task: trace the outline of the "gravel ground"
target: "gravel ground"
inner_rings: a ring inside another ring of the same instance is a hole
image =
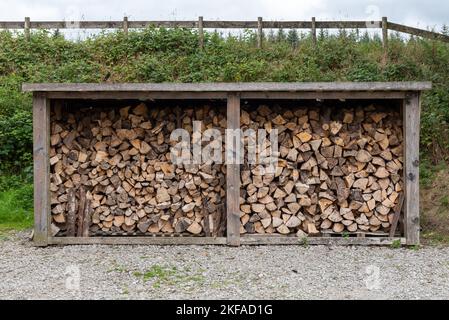
[[[238,248],[215,246],[76,246],[37,248],[32,246],[23,233],[0,239],[0,299],[225,299],[449,299],[449,248],[426,247],[419,249],[394,249],[383,247],[278,246],[245,246]]]

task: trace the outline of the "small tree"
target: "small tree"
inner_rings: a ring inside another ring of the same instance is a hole
[[[287,39],[288,43],[289,43],[294,47],[292,48],[297,48],[299,40],[299,38],[298,33],[296,29],[290,29],[287,35]]]

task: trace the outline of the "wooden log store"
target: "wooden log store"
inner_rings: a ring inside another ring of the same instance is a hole
[[[419,141],[421,92],[432,88],[430,82],[378,82],[366,83],[331,82],[327,83],[213,83],[179,84],[175,83],[77,84],[23,84],[23,91],[33,92],[34,160],[34,242],[40,246],[60,244],[226,244],[233,246],[248,244],[346,244],[385,245],[395,243],[419,245]],[[263,173],[260,165],[247,163],[246,152],[243,164],[208,163],[195,165],[174,165],[170,159],[171,133],[180,127],[190,133],[196,121],[201,121],[201,132],[214,127],[224,133],[227,129],[251,129],[270,133],[274,128],[278,134],[277,163],[275,173]]]

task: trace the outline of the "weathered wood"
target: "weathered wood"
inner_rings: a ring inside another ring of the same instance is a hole
[[[384,51],[386,52],[388,47],[388,22],[387,17],[382,17],[382,42]]]
[[[394,237],[402,210],[404,199],[404,193],[401,193],[399,200],[394,209],[394,213],[393,220],[391,224],[389,235],[390,237]]]
[[[53,237],[49,238],[49,244],[54,245],[86,245],[90,244],[107,245],[226,245],[228,240],[224,237],[139,237],[134,237]],[[386,238],[382,237],[370,238],[346,238],[324,237],[313,237],[302,239],[296,237],[278,236],[271,236],[243,235],[240,242],[245,245],[367,245],[369,246],[374,245],[387,246],[392,244],[399,240],[402,245],[406,243],[405,238]]]
[[[388,26],[390,30],[396,31],[426,38],[434,40],[437,40],[445,42],[449,42],[449,36],[439,33],[429,31],[416,28],[390,22],[388,22]]]
[[[49,153],[50,137],[50,104],[45,93],[37,92],[33,94],[33,143],[34,173],[34,240],[35,244],[44,246],[47,245],[47,239],[49,235],[50,225],[50,194],[49,190],[50,182]]]
[[[226,92],[315,92],[315,94],[321,92],[347,92],[368,91],[372,92],[377,91],[387,92],[410,91],[419,91],[430,90],[432,86],[431,82],[295,82],[287,83],[265,82],[250,82],[246,83],[100,83],[26,83],[22,85],[22,90],[26,92],[34,91],[74,93],[77,92],[101,92],[105,95],[112,92],[139,92],[143,91],[156,92],[213,92],[215,93]]]
[[[76,232],[76,236],[80,237],[83,236],[84,224],[84,218],[86,202],[87,202],[86,195],[85,191],[83,187],[80,187],[78,197],[78,206],[77,219],[76,226],[77,224]]]
[[[227,205],[227,240],[229,245],[234,246],[240,245],[240,211],[239,207],[240,185],[240,165],[237,161],[236,156],[234,158],[236,163],[227,163],[227,187],[226,191]],[[228,130],[240,129],[240,99],[239,95],[235,93],[228,94],[227,105],[227,120]],[[237,150],[233,149],[229,150],[233,146],[227,146],[228,152]],[[237,149],[238,147],[238,140],[237,142]]]
[[[382,26],[382,21],[316,21],[314,26],[312,21],[264,21],[262,27],[274,29],[310,29],[314,27],[324,29],[357,29],[372,28],[372,26]],[[151,26],[155,27],[178,28],[198,28],[198,21],[128,21],[128,28],[146,28]],[[389,22],[388,29],[431,39],[449,42],[449,36],[443,34]],[[258,28],[262,25],[259,21],[203,21],[203,28],[216,29],[226,28],[233,29]],[[124,28],[124,21],[75,21],[78,29],[105,29]],[[28,29],[58,29],[73,28],[66,21],[30,21]],[[27,29],[25,22],[17,21],[0,21],[0,29]]]
[[[317,43],[317,41],[316,26],[316,22],[315,17],[312,17],[312,21],[311,32],[312,42],[315,47]]]
[[[405,155],[405,168],[404,172],[405,190],[405,234],[408,245],[415,245],[419,244],[420,217],[419,216],[419,144],[420,122],[420,94],[415,92],[410,94],[408,98],[404,101],[403,110],[404,135],[405,143],[404,151]]]
[[[403,244],[405,244],[405,238],[390,238],[380,237],[364,238],[350,237],[346,238],[340,237],[312,237],[300,238],[293,236],[278,236],[256,235],[241,235],[241,244],[244,245],[309,245],[381,245],[386,246],[391,244],[398,240]]]
[[[115,237],[112,236],[108,237],[50,237],[48,243],[52,245],[83,245],[90,244],[113,245],[226,245],[227,241],[226,237],[156,237],[148,236],[144,237],[140,236],[128,237],[130,236],[119,236]]]
[[[30,17],[25,17],[24,28],[25,39],[28,41],[30,40]]]
[[[81,235],[83,237],[88,237],[89,235],[89,229],[91,222],[92,206],[91,201],[90,199],[86,199],[86,202],[84,207],[83,216],[83,221]]]
[[[198,30],[199,42],[199,46],[202,50],[204,47],[204,39],[203,22],[203,17],[201,16],[199,16],[198,21]]]
[[[74,188],[70,188],[68,191],[67,207],[67,236],[70,237],[74,237],[76,234],[76,197]]]
[[[88,92],[48,92],[47,95],[49,99],[63,99],[67,100],[74,99],[128,99],[151,100],[159,99],[163,100],[182,99],[227,99],[227,92],[145,92],[139,91],[119,92],[99,92]],[[404,99],[407,91],[323,91],[271,92],[265,91],[261,92],[251,91],[251,92],[241,92],[241,99],[313,99],[370,99]]]
[[[262,48],[263,36],[263,22],[262,17],[258,17],[257,24],[257,46],[259,49]]]
[[[126,37],[127,36],[128,36],[129,23],[128,22],[128,17],[125,16],[123,19],[123,31]]]

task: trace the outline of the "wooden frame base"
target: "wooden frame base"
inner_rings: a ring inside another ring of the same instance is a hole
[[[97,244],[188,245],[258,245],[307,244],[330,245],[391,245],[399,240],[401,244],[414,245],[419,244],[419,133],[421,92],[432,88],[431,82],[371,82],[355,83],[351,82],[307,83],[271,83],[192,83],[188,84],[164,83],[160,84],[150,83],[94,84],[90,83],[72,84],[23,84],[23,91],[33,93],[34,181],[34,213],[35,217],[34,242],[37,246],[72,244]],[[59,99],[219,99],[227,99],[227,113],[228,129],[236,129],[240,127],[240,103],[242,99],[343,99],[400,100],[402,104],[405,143],[404,158],[404,218],[405,238],[360,236],[356,237],[334,237],[327,235],[302,239],[293,236],[261,235],[240,235],[239,202],[240,178],[240,167],[233,164],[228,165],[227,188],[227,237],[154,237],[150,236],[96,237],[52,237],[51,235],[49,177],[50,173],[49,157],[50,141],[50,104]]]
[[[48,245],[90,245],[94,244],[99,245],[227,245],[227,237],[153,237],[149,236],[141,237],[118,237],[50,237],[48,240]],[[371,237],[362,238],[356,237],[347,238],[339,237],[314,237],[300,238],[292,236],[270,236],[248,235],[243,235],[240,239],[240,245],[335,245],[368,245],[387,246],[398,242],[402,245],[406,245],[406,238]]]

